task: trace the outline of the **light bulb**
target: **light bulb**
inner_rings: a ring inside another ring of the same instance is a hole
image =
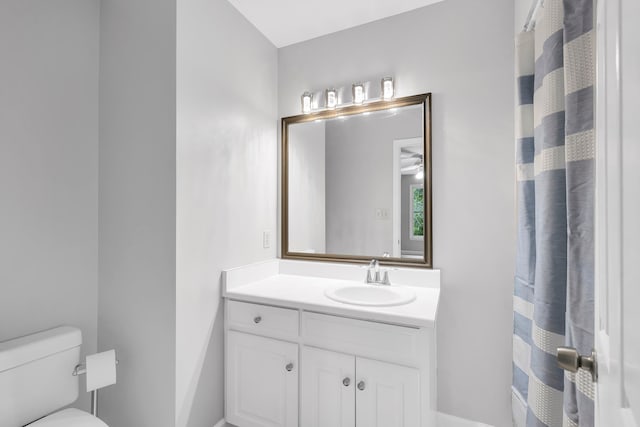
[[[382,98],[385,100],[389,100],[393,98],[394,96],[394,85],[392,77],[384,77],[381,82],[381,86]]]
[[[365,98],[365,89],[363,84],[361,83],[357,83],[352,85],[353,103],[356,104],[361,104],[364,102]]]
[[[335,109],[338,103],[338,100],[337,93],[336,89],[327,89],[325,93],[325,102],[326,108],[331,109]]]
[[[312,101],[313,95],[308,92],[304,92],[301,98],[302,106],[302,111],[304,114],[308,114],[311,112],[312,106]]]

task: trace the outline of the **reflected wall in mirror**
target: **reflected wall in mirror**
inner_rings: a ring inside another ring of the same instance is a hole
[[[352,106],[282,119],[282,257],[296,259],[361,262],[376,258],[384,264],[431,267],[432,259],[431,230],[431,111],[430,93],[387,101],[376,101],[360,106]]]

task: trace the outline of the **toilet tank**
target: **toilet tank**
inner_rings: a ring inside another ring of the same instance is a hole
[[[59,327],[0,343],[0,427],[20,427],[72,403],[77,399],[79,390],[78,377],[71,375],[80,359],[80,348],[82,341],[81,331],[73,327]]]

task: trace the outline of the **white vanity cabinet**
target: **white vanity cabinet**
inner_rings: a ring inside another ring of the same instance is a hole
[[[434,329],[391,324],[315,312],[293,307],[282,307],[225,299],[226,365],[226,421],[238,427],[430,427],[427,413],[435,407],[435,364]]]
[[[301,383],[301,425],[312,427],[367,427],[374,426],[397,427],[420,427],[420,370],[314,348],[304,347],[302,353],[303,361]]]
[[[356,420],[356,364],[354,356],[305,346],[302,348],[301,357],[304,361],[301,371],[301,425],[311,427],[354,427]]]
[[[356,359],[356,374],[357,378],[356,393],[356,427],[374,426],[397,427],[420,427],[421,423],[420,392],[420,380],[419,370],[392,364],[361,358]]]
[[[226,317],[226,362],[225,369],[226,421],[240,427],[297,427],[299,418],[298,398],[299,394],[299,351],[298,338],[299,310],[227,300],[225,313]]]
[[[226,368],[227,384],[227,421],[237,426],[250,427],[276,426],[289,427],[298,427],[298,345],[282,341],[229,330],[227,334],[227,364]]]

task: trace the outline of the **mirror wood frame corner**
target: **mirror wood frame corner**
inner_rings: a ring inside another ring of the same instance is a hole
[[[378,259],[381,265],[426,268],[433,268],[433,238],[432,215],[432,148],[431,93],[416,95],[399,98],[388,101],[376,100],[360,105],[348,105],[331,110],[327,109],[315,112],[282,118],[281,123],[281,259],[367,264],[372,258]],[[422,104],[423,112],[423,149],[424,157],[423,164],[424,171],[423,184],[425,201],[424,206],[424,250],[422,259],[401,258],[339,254],[292,252],[289,247],[289,125],[328,119],[402,107],[412,106]]]

